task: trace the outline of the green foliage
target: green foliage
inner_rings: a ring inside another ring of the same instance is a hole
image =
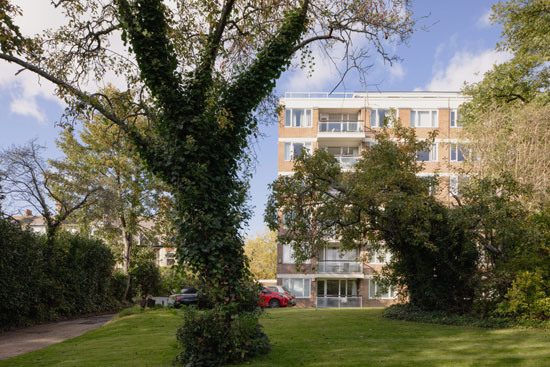
[[[159,293],[160,296],[168,296],[175,293],[179,293],[182,288],[186,288],[194,286],[198,286],[198,283],[196,277],[186,269],[180,266],[175,266],[171,267],[164,267],[160,269],[161,273],[161,283]]]
[[[130,276],[125,274],[119,270],[117,270],[113,273],[110,284],[111,292],[112,296],[117,300],[121,302],[125,301],[125,295],[127,279]]]
[[[265,353],[270,349],[269,340],[262,330],[262,327],[259,322],[257,312],[242,312],[227,320],[228,315],[224,312],[214,309],[203,311],[198,311],[189,307],[184,314],[184,326],[177,330],[177,338],[183,348],[182,352],[176,358],[176,364],[184,366],[212,367],[241,362],[255,356]]]
[[[152,261],[145,260],[136,263],[131,269],[129,273],[132,279],[131,283],[136,295],[145,298],[150,295],[158,295],[161,284],[161,275],[158,266]]]
[[[540,271],[536,272],[531,272],[526,271],[518,273],[506,295],[506,300],[500,303],[496,313],[500,315],[511,316],[522,319],[527,319],[550,320],[550,285],[547,279],[544,278]]]
[[[4,301],[0,305],[0,329],[52,320],[90,313],[116,309],[121,305],[112,295],[113,291],[110,286],[112,268],[114,264],[112,254],[102,242],[67,233],[61,233],[52,243],[43,237],[20,229],[19,224],[0,219],[0,295]]]
[[[386,308],[383,312],[383,316],[390,319],[417,322],[441,324],[445,325],[472,326],[487,328],[505,328],[515,326],[513,320],[505,318],[490,317],[488,318],[480,318],[467,314],[460,315],[452,312],[447,312],[443,310],[435,311],[427,311],[408,303],[404,304],[396,304]]]
[[[471,307],[475,285],[472,279],[477,270],[478,253],[464,223],[453,210],[444,206],[428,193],[428,183],[416,175],[423,167],[416,157],[417,151],[425,149],[429,141],[417,141],[414,129],[396,128],[393,132],[396,139],[391,139],[387,129],[377,136],[377,144],[364,151],[352,172],[344,172],[334,157],[321,150],[315,151],[312,156],[304,154],[294,161],[294,175],[281,177],[272,184],[272,190],[266,212],[266,220],[273,231],[280,227],[279,214],[283,217],[292,217],[278,237],[280,243],[293,245],[295,257],[302,262],[316,255],[321,248],[327,246],[329,238],[339,238],[344,250],[369,247],[376,249],[382,246],[392,252],[392,260],[385,268],[383,276],[410,298],[411,303],[425,310],[453,310],[457,312],[467,312]]]

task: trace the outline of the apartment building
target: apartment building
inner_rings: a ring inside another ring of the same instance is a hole
[[[284,108],[280,115],[278,146],[278,175],[288,175],[293,173],[293,157],[305,148],[309,150],[324,149],[333,155],[345,169],[352,169],[362,150],[375,142],[375,133],[380,130],[385,117],[393,111],[400,124],[415,128],[419,139],[426,139],[433,130],[439,133],[429,151],[418,152],[418,160],[424,162],[424,170],[419,174],[426,177],[437,173],[441,179],[440,186],[434,193],[441,201],[450,205],[454,202],[451,193],[458,192],[461,180],[457,172],[466,154],[466,150],[460,140],[461,127],[457,108],[466,99],[457,92],[396,92],[320,93],[299,93],[289,92],[279,101]],[[295,269],[291,246],[278,245],[277,283],[285,286],[296,296],[298,307],[368,307],[387,306],[397,301],[395,289],[384,289],[373,278],[375,273],[379,272],[392,255],[384,252],[371,253],[366,249],[342,252],[336,238],[320,253],[303,266],[302,272]]]

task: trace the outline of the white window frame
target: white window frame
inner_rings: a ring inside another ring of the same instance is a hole
[[[282,247],[282,264],[295,264],[296,262],[294,256],[294,250],[292,246],[292,244],[283,244]],[[308,259],[302,264],[310,264],[312,260]]]
[[[410,112],[410,125],[411,127],[420,128],[438,128],[439,126],[439,111],[436,109],[411,109]],[[431,121],[431,126],[420,126],[418,123],[418,112],[429,112],[431,116],[432,122]],[[414,118],[413,120],[413,116],[414,114]],[[435,114],[435,119],[434,117]]]
[[[369,279],[369,287],[368,298],[371,299],[382,299],[393,300],[397,298],[397,295],[395,290],[392,286],[388,286],[388,297],[377,296],[378,290],[378,282],[373,279]],[[374,298],[371,294],[371,291],[374,287]]]
[[[334,296],[327,296],[327,281],[339,281],[339,286],[338,297],[360,297],[360,286],[357,279],[349,278],[343,279],[339,278],[333,279],[335,278],[330,278],[326,279],[317,279],[317,297],[336,297]],[[347,295],[348,291],[348,285],[350,281],[355,283],[355,295]],[[318,294],[320,293],[321,282],[323,285],[323,290],[322,294]],[[344,287],[342,287],[342,282],[344,283]]]
[[[301,142],[285,142],[284,144],[283,151],[283,155],[284,161],[290,161],[294,159],[294,144],[303,144],[303,147],[308,151],[308,155],[312,153],[312,142],[305,142],[299,141]],[[287,154],[288,151],[288,156]]]
[[[449,154],[449,158],[450,162],[462,162],[466,160],[466,156],[467,156],[464,151],[464,149],[462,152],[463,160],[458,160],[459,151],[458,153],[460,147],[464,148],[464,145],[457,143],[451,143],[450,146]],[[455,152],[455,157],[453,160],[453,149]]]
[[[303,127],[308,128],[312,127],[313,115],[313,110],[304,108],[295,108],[291,109],[285,109],[284,124],[285,127],[292,127],[301,128]],[[301,122],[300,126],[296,126],[295,115],[295,111],[299,111],[304,111],[304,116],[310,118],[304,118],[304,122]]]
[[[389,263],[392,257],[391,252],[385,249],[381,249],[378,251],[374,251],[376,250],[369,249],[369,263],[372,264],[381,264],[383,265]],[[379,260],[379,252],[383,252],[384,254],[384,259],[381,263]]]
[[[460,180],[462,177],[463,181],[468,179],[468,176],[464,176],[460,177],[456,175],[454,175],[449,177],[449,196],[454,196],[452,195],[460,196],[460,191],[459,193],[460,187]]]
[[[463,126],[458,124],[460,116],[457,109],[451,109],[449,113],[449,116],[450,128],[462,128]],[[454,115],[454,120],[453,117],[453,113]]]
[[[380,128],[382,127],[380,119],[379,112],[381,110],[386,111],[386,109],[389,113],[388,117],[389,119],[388,127],[392,127],[394,126],[394,122],[397,121],[398,111],[398,109],[390,108],[371,108],[370,111],[370,119],[369,124],[371,128]],[[375,119],[374,124],[373,126],[373,111],[374,112]]]
[[[418,155],[417,157],[417,161],[422,162],[437,162],[438,160],[438,144],[434,142],[433,144],[432,142],[430,149],[428,153],[428,160],[424,161],[422,161],[418,160]]]
[[[296,297],[294,298],[303,299],[309,299],[311,296],[311,279],[307,278],[284,278],[282,279],[283,283],[283,286],[287,288],[290,292],[292,294]],[[302,288],[304,291],[302,296],[297,295],[293,292],[293,288],[291,286],[291,282],[302,281]],[[305,291],[306,289],[306,284],[308,284],[308,287],[309,293],[306,295]]]

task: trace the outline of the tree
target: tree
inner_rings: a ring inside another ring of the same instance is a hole
[[[248,138],[256,133],[258,121],[253,112],[269,95],[282,71],[288,68],[298,50],[307,62],[310,48],[317,41],[328,49],[337,41],[343,44],[349,67],[361,68],[360,61],[366,57],[366,49],[353,47],[352,39],[356,34],[365,37],[388,62],[395,59],[385,51],[386,40],[405,41],[412,31],[413,22],[405,0],[359,2],[351,0],[338,2],[306,0],[299,3],[285,0],[244,2],[228,0],[220,4],[216,1],[178,2],[175,9],[168,8],[159,0],[116,0],[99,3],[87,0],[59,1],[54,4],[63,8],[70,18],[69,25],[33,39],[24,38],[12,20],[17,9],[4,0],[0,9],[4,12],[0,29],[0,58],[33,72],[58,85],[60,93],[70,104],[75,115],[90,110],[98,112],[117,125],[130,136],[150,172],[161,178],[170,188],[175,198],[178,250],[178,257],[197,273],[215,307],[211,313],[198,316],[197,322],[204,326],[214,317],[220,333],[198,328],[196,339],[184,338],[184,359],[192,365],[214,365],[233,362],[267,350],[264,343],[260,349],[253,341],[265,339],[259,327],[253,327],[249,340],[234,339],[235,346],[217,342],[216,335],[231,335],[236,313],[250,309],[250,272],[246,269],[242,238],[239,231],[249,215],[245,207],[246,179],[238,174],[245,162]],[[130,107],[121,114],[114,109],[110,97],[100,93],[87,93],[81,88],[91,75],[101,78],[105,69],[113,69],[126,77],[134,93],[120,93]],[[106,47],[107,35],[119,30],[131,49],[130,56],[109,54]],[[138,130],[133,123],[141,116],[147,119],[148,129],[144,132]],[[197,343],[204,337],[211,338],[211,342]]]
[[[266,220],[273,231],[280,227],[281,218],[287,218],[284,229],[279,232],[278,242],[293,246],[295,258],[300,262],[316,256],[319,250],[327,246],[329,238],[339,238],[343,250],[369,247],[374,250],[383,247],[392,253],[392,260],[385,268],[384,279],[397,286],[401,293],[408,296],[410,303],[425,310],[438,310],[467,312],[472,306],[478,257],[475,245],[463,221],[452,208],[447,208],[429,193],[429,186],[437,183],[436,179],[431,183],[416,175],[422,170],[422,163],[417,161],[417,152],[426,149],[431,141],[417,141],[414,129],[398,127],[393,130],[393,140],[387,129],[376,136],[377,144],[363,152],[352,172],[344,172],[335,158],[323,150],[317,150],[310,156],[304,154],[295,159],[293,176],[281,176],[274,182],[266,211]]]
[[[66,170],[65,162],[61,160],[50,160],[48,165],[41,156],[41,151],[45,148],[38,144],[35,139],[23,146],[16,146],[3,150],[0,154],[0,163],[3,169],[0,174],[4,183],[4,193],[16,204],[24,203],[35,209],[43,216],[46,226],[46,234],[49,241],[51,241],[62,225],[75,212],[88,206],[96,200],[97,193],[101,191],[101,186],[83,171],[79,169],[71,170]],[[60,190],[61,185],[64,189]]]
[[[503,174],[510,174],[521,183],[533,185],[535,190],[530,205],[535,206],[546,205],[550,190],[547,151],[550,124],[548,104],[550,100],[549,86],[550,76],[550,3],[545,0],[509,0],[500,2],[493,6],[492,21],[503,24],[502,39],[497,46],[497,50],[510,53],[513,58],[502,64],[494,66],[492,70],[486,73],[481,82],[465,86],[464,93],[470,96],[471,100],[463,104],[461,111],[465,125],[464,138],[470,140],[475,159],[471,161],[472,174],[497,177]]]
[[[256,236],[246,239],[244,249],[246,256],[248,257],[250,269],[256,279],[273,279],[276,277],[277,259],[277,251],[276,232],[267,230],[262,233],[257,233]]]
[[[140,159],[133,151],[134,147],[119,127],[103,117],[97,115],[92,119],[81,121],[81,130],[77,138],[73,129],[65,129],[57,143],[66,156],[63,162],[64,172],[85,171],[90,179],[101,184],[102,189],[98,194],[93,205],[89,205],[75,218],[84,228],[105,240],[122,256],[121,260],[124,274],[128,275],[135,242],[140,238],[147,242],[158,242],[161,237],[166,237],[167,233],[159,233],[154,226],[162,215],[159,210],[160,201],[168,199],[162,183],[146,171]],[[102,92],[116,100],[116,91],[110,89]],[[59,191],[70,192],[74,187],[59,185]],[[130,286],[130,277],[127,278],[125,297]]]

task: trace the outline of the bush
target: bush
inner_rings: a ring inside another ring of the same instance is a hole
[[[40,305],[41,301],[40,291],[45,282],[43,249],[37,235],[30,232],[21,230],[20,225],[0,218],[0,299],[0,329],[5,329],[11,326],[28,324],[31,319],[43,319],[43,309]]]
[[[99,241],[68,233],[61,233],[53,242],[49,242],[42,236],[20,229],[20,224],[0,219],[0,296],[2,300],[0,304],[0,330],[5,330],[11,327],[28,325],[40,322],[55,320],[83,314],[101,312],[120,308],[120,304],[113,295],[113,290],[110,284],[114,262],[112,254],[105,244]]]
[[[161,268],[161,282],[159,292],[159,296],[168,296],[175,293],[180,293],[182,288],[194,287],[198,287],[198,280],[189,272],[181,266],[175,266],[168,268]]]
[[[502,316],[512,317],[522,320],[550,320],[550,286],[544,278],[540,271],[531,272],[525,271],[519,273],[505,297],[507,299],[499,304],[495,314]]]
[[[241,362],[257,355],[265,353],[270,350],[269,340],[263,332],[258,319],[258,311],[235,314],[218,308],[203,311],[199,311],[190,306],[184,314],[184,325],[177,330],[177,338],[183,348],[183,352],[176,357],[176,363],[188,367],[212,367]]]
[[[463,326],[472,326],[488,328],[505,328],[518,325],[510,319],[492,317],[488,318],[478,318],[469,314],[460,315],[441,311],[425,311],[411,304],[396,304],[384,309],[383,316],[390,319],[417,322]]]
[[[159,268],[154,262],[147,260],[136,263],[135,265],[130,271],[131,281],[132,287],[136,294],[142,298],[145,298],[150,295],[157,294],[160,288],[161,278]]]
[[[110,287],[111,291],[111,296],[115,299],[121,302],[125,301],[124,298],[124,294],[126,286],[126,283],[128,276],[121,271],[117,269],[112,275]],[[131,294],[132,288],[129,291],[129,298],[131,298]]]

